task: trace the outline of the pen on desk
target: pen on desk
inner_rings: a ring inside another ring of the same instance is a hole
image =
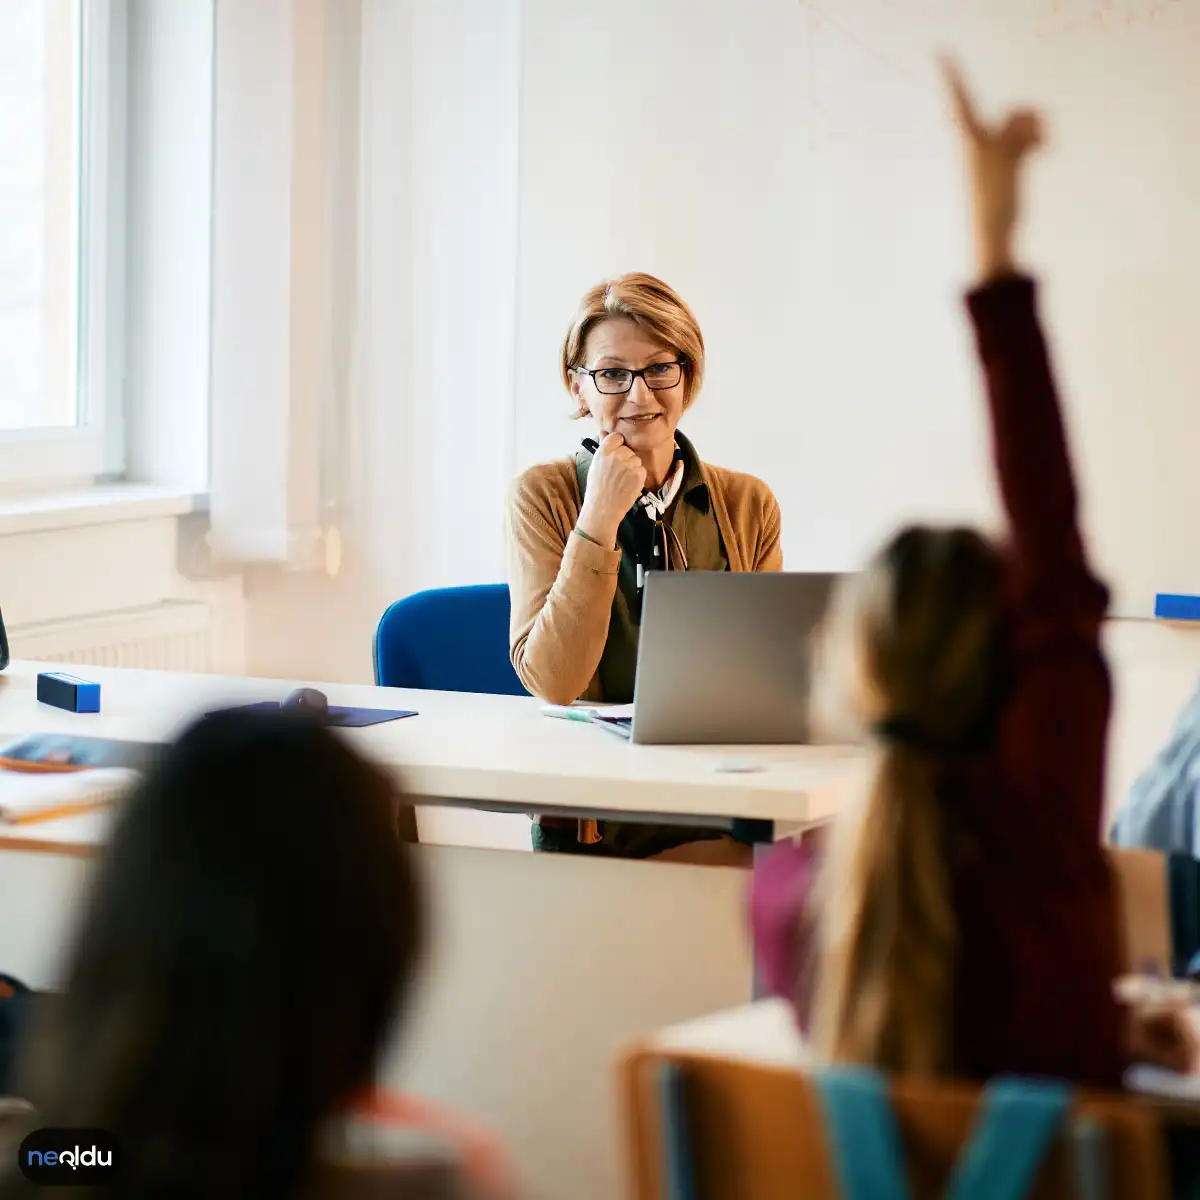
[[[70,816],[80,815],[97,810],[106,806],[107,802],[87,801],[76,803],[72,803],[11,817],[4,824],[12,826],[17,826],[37,823]]]
[[[67,762],[25,759],[0,756],[0,770],[5,770],[26,773],[66,773],[77,772],[87,769],[86,765],[74,762]]]

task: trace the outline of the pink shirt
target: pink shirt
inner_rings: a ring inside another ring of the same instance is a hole
[[[373,1088],[352,1105],[346,1116],[358,1121],[419,1131],[449,1145],[456,1151],[466,1178],[485,1200],[509,1200],[516,1195],[516,1174],[511,1162],[498,1141],[482,1124],[412,1094]]]

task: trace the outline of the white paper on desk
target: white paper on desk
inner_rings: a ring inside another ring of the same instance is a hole
[[[1134,1064],[1126,1070],[1122,1081],[1127,1090],[1161,1097],[1195,1102],[1200,1100],[1200,1075],[1186,1074],[1147,1064]]]
[[[7,823],[74,806],[100,806],[118,800],[136,784],[140,777],[139,772],[126,768],[96,768],[67,772],[29,772],[0,769],[0,823]]]
[[[614,705],[593,707],[589,709],[589,715],[594,719],[616,722],[631,721],[634,715],[634,707],[631,703],[627,705]]]
[[[627,741],[632,740],[633,712],[633,705],[613,706],[588,709],[588,719],[601,728]]]

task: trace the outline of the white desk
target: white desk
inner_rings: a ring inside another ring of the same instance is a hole
[[[661,1050],[727,1056],[761,1064],[803,1069],[810,1065],[811,1056],[797,1025],[791,1004],[780,998],[770,998],[696,1018],[656,1031],[648,1041]]]
[[[512,1148],[534,1197],[606,1200],[619,1194],[619,1155],[610,1065],[619,1047],[668,1024],[747,1001],[751,993],[751,955],[745,920],[745,872],[729,868],[522,854],[457,846],[422,845],[418,850],[434,903],[433,956],[402,1054],[391,1057],[385,1076],[489,1120]],[[417,802],[584,815],[613,814],[725,826],[733,819],[766,820],[801,827],[829,819],[861,759],[844,748],[737,749],[633,747],[599,728],[543,717],[532,699],[321,686],[334,704],[417,709],[418,717],[345,733],[355,746],[396,772]],[[38,986],[52,985],[89,862],[105,839],[110,817],[97,814],[0,830],[0,911],[21,916],[0,924],[0,966]],[[189,717],[221,705],[283,697],[295,683],[82,667],[80,673],[102,684],[101,714],[69,714],[35,702],[36,664],[17,663],[0,677],[0,738],[42,730],[151,741],[166,739]],[[731,755],[764,765],[760,773],[732,774],[716,769]]]
[[[399,772],[409,794],[442,803],[462,803],[519,811],[609,813],[702,824],[722,824],[733,818],[773,820],[801,826],[825,822],[835,810],[840,785],[860,760],[859,752],[847,747],[635,747],[597,727],[543,717],[538,702],[527,698],[410,691],[348,685],[320,685],[334,704],[418,710],[418,717],[345,732],[360,750]],[[218,706],[284,697],[298,682],[89,668],[83,674],[102,683],[102,713],[92,715],[67,713],[35,701],[35,675],[49,664],[14,663],[0,678],[0,735],[13,736],[34,730],[148,741],[166,740],[187,719]],[[755,774],[720,770],[733,757],[763,767]]]

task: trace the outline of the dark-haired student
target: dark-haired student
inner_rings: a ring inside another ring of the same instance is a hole
[[[373,1081],[395,1018],[403,1015],[418,969],[425,929],[423,894],[394,822],[398,794],[390,778],[305,714],[230,711],[200,719],[169,749],[126,803],[87,902],[61,995],[42,996],[22,1045],[13,1091],[35,1105],[37,1126],[107,1129],[116,1135],[123,1155],[118,1179],[100,1194],[119,1200],[185,1196],[193,1200],[249,1200],[373,1196],[390,1183],[389,1197],[498,1197],[512,1195],[511,1169],[490,1136],[470,1123],[415,1097],[378,1090]],[[0,1182],[2,1200],[32,1195],[36,1189],[12,1170]]]
[[[815,1049],[827,1060],[876,1065],[895,1072],[974,1079],[1015,1072],[1116,1088],[1133,1059],[1189,1070],[1196,1063],[1196,1042],[1183,1015],[1123,1008],[1113,993],[1124,963],[1112,876],[1100,840],[1111,682],[1099,642],[1108,593],[1091,568],[1078,527],[1075,486],[1050,361],[1037,314],[1035,282],[1017,269],[1012,251],[1021,167],[1041,138],[1036,115],[1016,112],[994,127],[979,118],[956,73],[949,72],[971,177],[980,276],[967,301],[988,397],[995,465],[1008,524],[1007,540],[997,545],[970,529],[907,528],[893,538],[844,592],[831,612],[820,648],[826,675],[846,698],[877,749],[874,778],[863,803],[834,828],[828,853],[819,865],[803,846],[783,846],[762,866],[754,897],[757,944],[767,981],[794,998]]]

